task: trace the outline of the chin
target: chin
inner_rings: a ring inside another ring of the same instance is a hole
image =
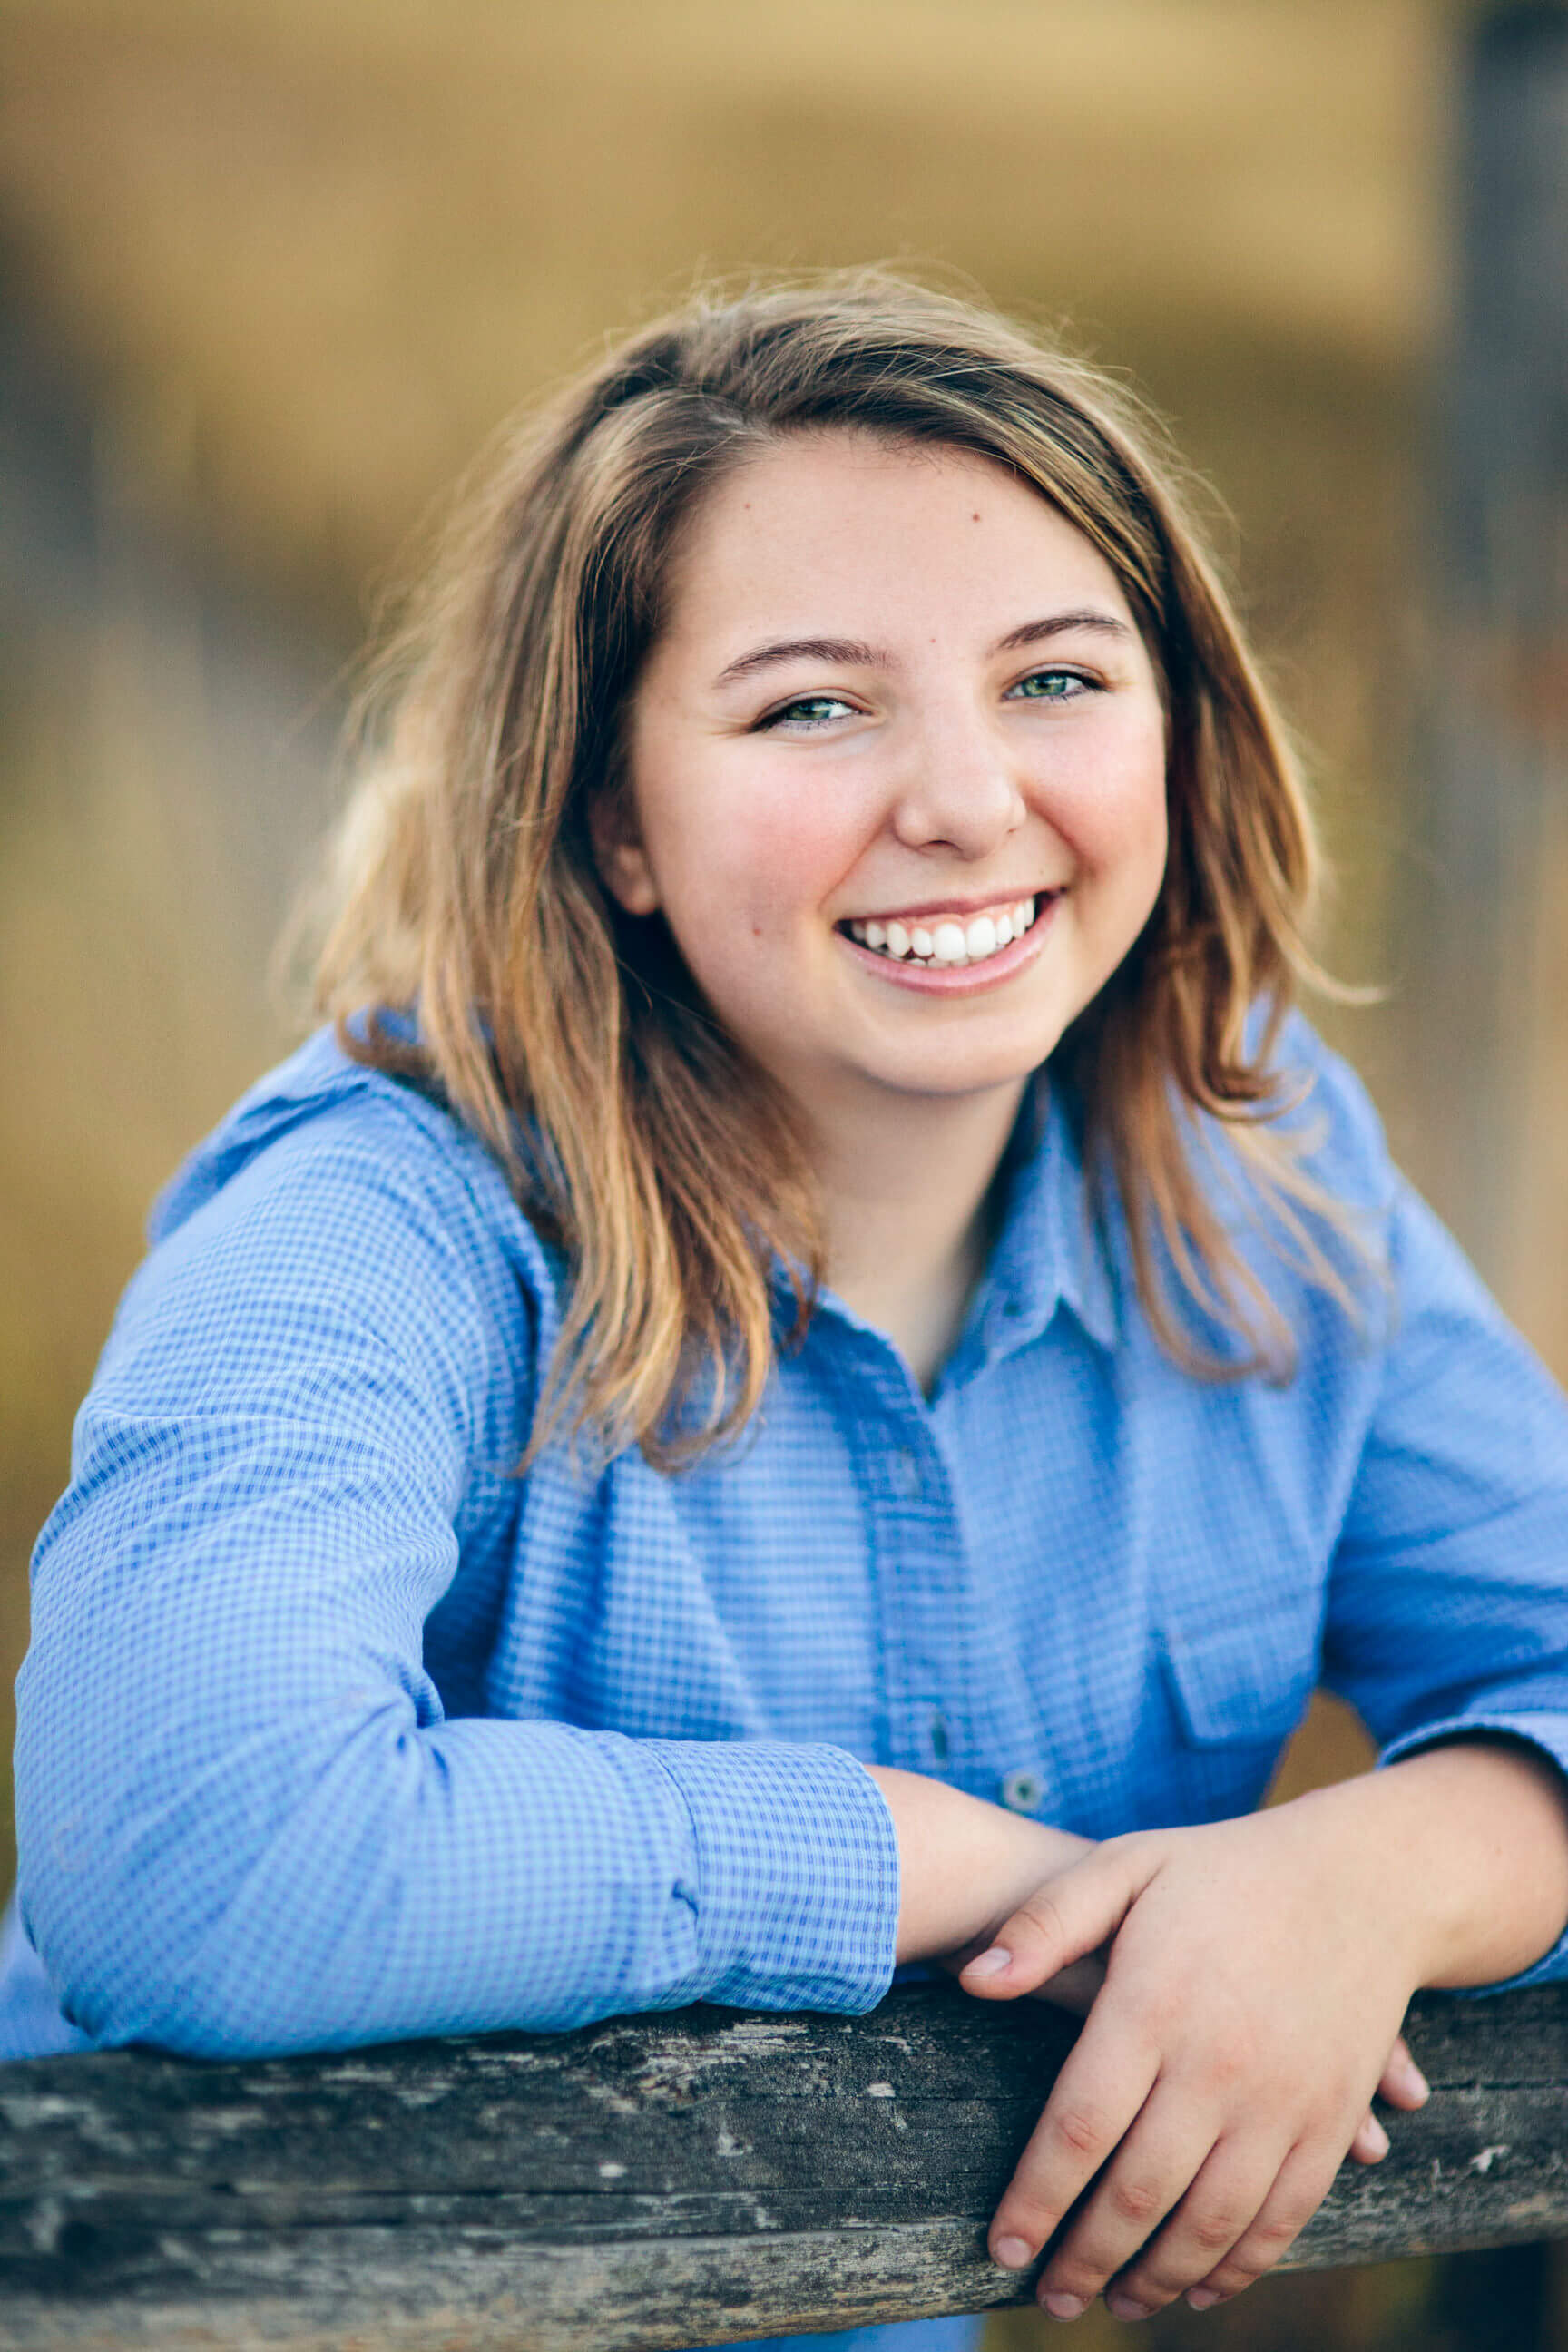
[[[987,1056],[981,1060],[958,1055],[928,1063],[922,1067],[908,1066],[878,1074],[879,1083],[896,1093],[948,1099],[989,1093],[1025,1083],[1048,1057],[1057,1041],[1052,1042],[1027,1055]]]

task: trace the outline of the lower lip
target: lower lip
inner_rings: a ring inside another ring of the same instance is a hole
[[[1032,962],[1043,946],[1062,894],[1057,893],[1047,899],[1023,937],[981,962],[961,967],[930,967],[895,959],[867,948],[842,931],[835,935],[862,967],[871,970],[879,978],[914,992],[941,997],[959,997],[982,992],[1006,982]]]

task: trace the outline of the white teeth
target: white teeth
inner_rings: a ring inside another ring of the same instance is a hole
[[[1025,935],[1035,920],[1038,900],[1029,897],[993,916],[982,915],[963,925],[955,919],[943,919],[931,927],[908,927],[899,920],[851,919],[846,927],[853,938],[871,950],[900,961],[910,956],[935,968],[956,969],[986,960]]]

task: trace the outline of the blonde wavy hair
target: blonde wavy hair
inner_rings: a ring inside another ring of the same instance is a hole
[[[1232,1138],[1275,1245],[1349,1305],[1317,1227],[1344,1219],[1310,1182],[1271,1050],[1298,980],[1315,974],[1303,936],[1316,872],[1312,829],[1293,759],[1155,427],[1128,394],[1080,360],[976,304],[878,272],[694,299],[632,337],[513,435],[454,523],[367,696],[374,742],[338,841],[314,995],[351,1055],[432,1089],[492,1149],[527,1214],[570,1262],[570,1297],[529,1454],[563,1427],[672,1467],[742,1429],[759,1403],[781,1339],[776,1270],[794,1282],[794,1336],[803,1333],[825,1263],[813,1174],[791,1108],[701,1003],[660,918],[627,919],[599,880],[587,821],[596,796],[623,788],[623,721],[662,617],[673,549],[698,504],[722,477],[784,435],[839,427],[981,454],[1039,492],[1108,562],[1144,635],[1169,711],[1169,857],[1159,901],[1137,945],[1051,1059],[1084,1128],[1086,1158],[1120,1196],[1142,1306],[1167,1352],[1194,1372],[1289,1371],[1292,1335],[1215,1208],[1196,1160],[1205,1120]],[[1204,1353],[1184,1301],[1241,1343]],[[392,1008],[416,1013],[416,1045],[381,1018]]]

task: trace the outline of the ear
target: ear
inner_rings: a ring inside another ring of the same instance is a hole
[[[590,841],[600,880],[625,912],[643,917],[656,911],[660,900],[637,823],[634,796],[628,787],[612,784],[595,795],[588,813]]]

